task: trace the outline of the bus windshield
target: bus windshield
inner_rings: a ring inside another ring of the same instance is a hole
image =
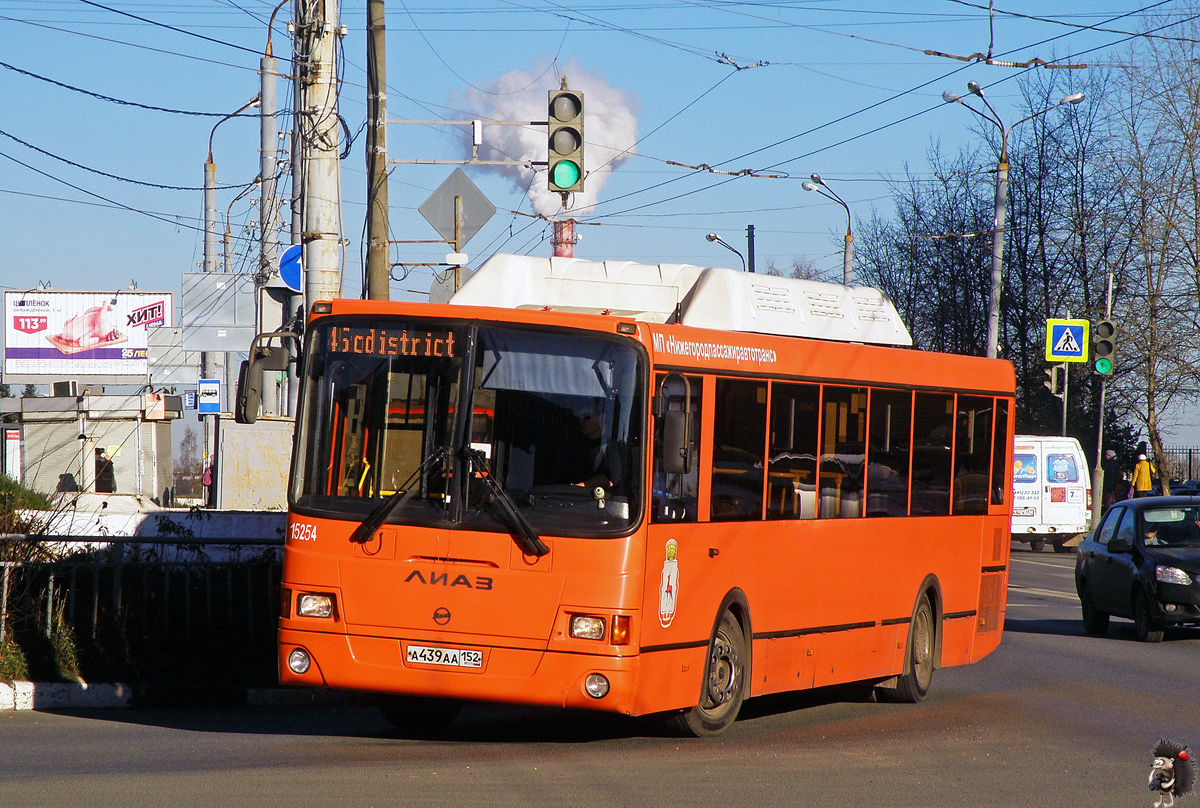
[[[604,336],[422,319],[327,319],[312,330],[305,356],[300,428],[290,495],[297,510],[358,521],[384,511],[388,522],[514,533],[513,520],[505,515],[512,505],[538,534],[603,537],[628,533],[641,517],[646,364],[634,343]],[[391,510],[375,511],[388,498],[395,502]]]

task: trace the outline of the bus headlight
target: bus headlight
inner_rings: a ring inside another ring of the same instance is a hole
[[[593,673],[587,676],[584,684],[585,692],[591,697],[597,699],[603,698],[609,692],[610,684],[606,677],[601,674]]]
[[[570,622],[570,637],[575,638],[597,640],[605,640],[606,632],[605,618],[585,615],[572,615]]]
[[[293,673],[300,674],[306,673],[311,668],[311,659],[309,655],[305,650],[297,648],[290,653],[287,660],[288,667]]]
[[[328,618],[333,617],[334,607],[334,595],[324,593],[304,593],[299,595],[297,603],[297,615],[305,617]]]

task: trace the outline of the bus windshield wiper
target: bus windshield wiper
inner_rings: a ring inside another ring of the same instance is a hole
[[[480,450],[467,447],[463,450],[469,460],[469,467],[479,475],[494,496],[501,509],[509,519],[522,546],[528,553],[540,557],[549,553],[549,549],[542,541],[530,523],[518,510],[515,502],[505,488],[493,477],[488,469],[486,455]]]
[[[432,465],[444,458],[448,450],[443,446],[431,453],[396,492],[390,495],[380,503],[374,509],[351,534],[349,538],[351,542],[365,544],[395,509],[410,499],[420,488],[414,484]]]

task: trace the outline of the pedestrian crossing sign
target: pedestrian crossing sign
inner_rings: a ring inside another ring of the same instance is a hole
[[[1050,362],[1088,362],[1089,332],[1089,320],[1048,319],[1046,331],[1046,359]]]

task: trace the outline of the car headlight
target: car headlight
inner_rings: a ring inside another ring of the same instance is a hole
[[[1167,566],[1156,566],[1156,579],[1161,582],[1184,585],[1184,586],[1192,584],[1192,579],[1189,574],[1178,568]]]

